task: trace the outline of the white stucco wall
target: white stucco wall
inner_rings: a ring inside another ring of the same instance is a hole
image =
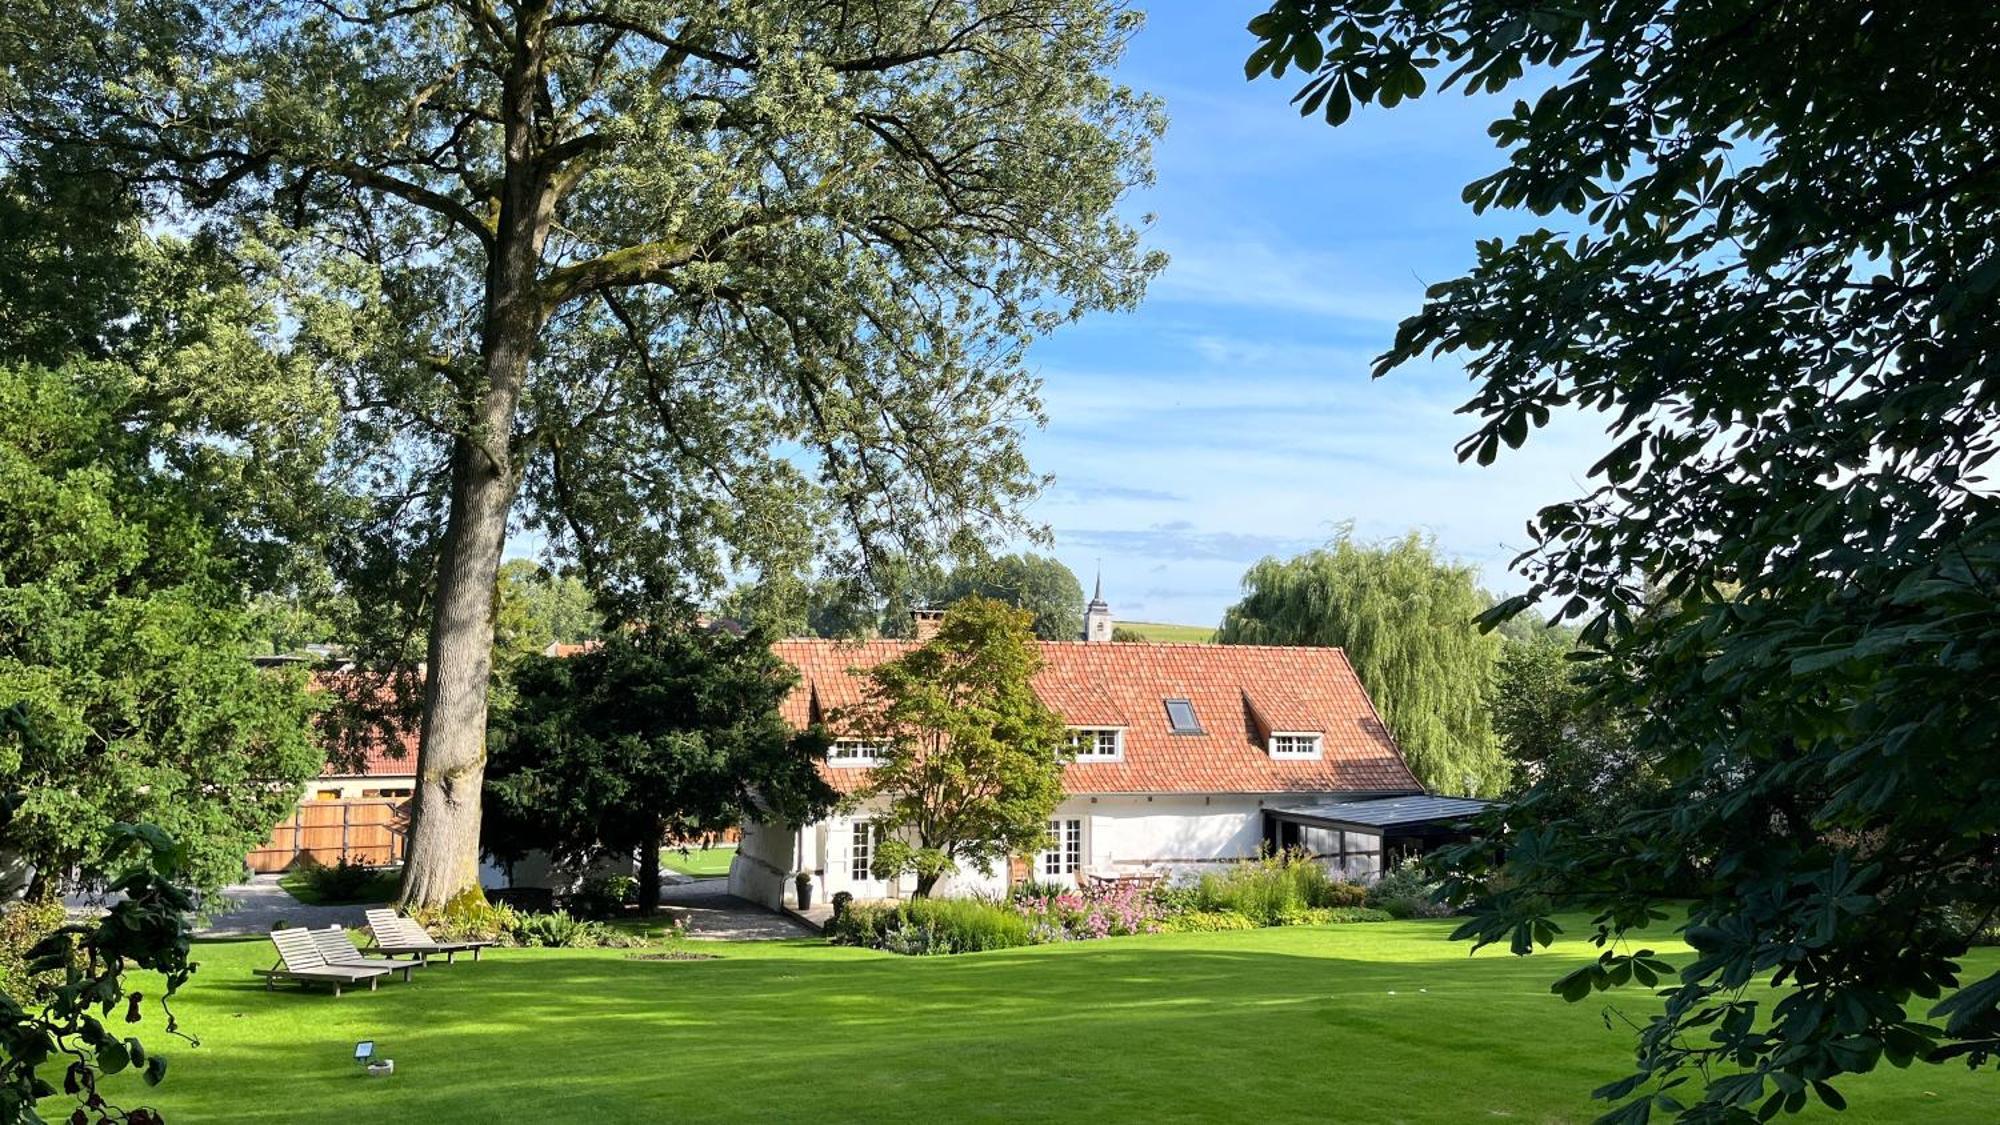
[[[799,832],[788,825],[752,822],[744,824],[728,878],[728,887],[731,894],[773,908],[792,903],[792,877],[798,869]],[[816,899],[823,892],[816,888]]]
[[[1083,821],[1083,875],[1160,874],[1179,880],[1258,855],[1263,843],[1263,799],[1254,794],[1069,797],[1058,808],[1054,818]],[[814,873],[814,901],[823,903],[842,890],[863,901],[906,896],[915,886],[909,877],[892,884],[870,878],[854,879],[852,868],[853,823],[870,817],[866,806],[806,827],[802,834],[769,825],[748,825],[730,876],[730,892],[770,907],[793,904],[792,876],[802,867]],[[967,868],[941,882],[938,894],[1004,894],[1009,874],[1003,861],[990,874]],[[1378,874],[1368,862],[1353,861],[1344,874],[1363,880]],[[1317,853],[1337,852],[1338,841],[1316,838],[1306,841]],[[1030,874],[1046,881],[1037,862]]]
[[[379,799],[364,794],[380,791],[402,789],[414,793],[416,777],[412,774],[357,777],[325,777],[313,779],[304,785],[300,799],[302,803],[318,800],[346,800]],[[405,797],[379,798],[400,801]]]

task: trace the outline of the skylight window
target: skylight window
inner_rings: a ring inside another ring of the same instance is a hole
[[[1178,734],[1199,734],[1204,733],[1196,716],[1192,703],[1186,699],[1166,699],[1164,703],[1172,732]]]

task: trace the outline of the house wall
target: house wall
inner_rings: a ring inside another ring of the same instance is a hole
[[[301,804],[319,800],[351,800],[374,799],[384,791],[404,790],[403,796],[384,799],[401,799],[414,793],[415,775],[399,775],[324,777],[312,779],[304,785],[300,798]]]
[[[774,909],[793,902],[792,876],[800,869],[800,831],[792,826],[773,822],[748,822],[743,827],[728,878],[728,887],[731,894]],[[816,856],[807,856],[805,860],[807,871],[817,867]],[[823,900],[824,890],[815,887],[815,899]],[[815,826],[807,826],[805,836],[812,836]]]
[[[1263,799],[1251,794],[1068,797],[1058,808],[1054,819],[1083,821],[1083,866],[1081,874],[1107,875],[1163,874],[1180,881],[1224,865],[1258,856],[1263,845]],[[853,877],[853,822],[870,818],[867,805],[795,831],[785,827],[760,824],[747,827],[730,875],[730,893],[771,907],[794,904],[793,876],[801,867],[814,873],[814,901],[825,902],[842,890],[863,901],[906,896],[914,890],[914,879],[906,878],[895,883]],[[1002,861],[988,874],[969,867],[945,879],[938,888],[939,895],[1004,894],[1009,882],[1007,865]],[[1379,870],[1351,856],[1343,874],[1356,879],[1372,878]],[[1335,856],[1342,850],[1340,840],[1316,838],[1305,841],[1318,855]],[[1380,841],[1350,833],[1349,852],[1371,848],[1379,855]],[[1037,856],[1030,874],[1047,882]]]

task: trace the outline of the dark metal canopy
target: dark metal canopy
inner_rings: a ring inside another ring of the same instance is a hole
[[[1273,819],[1316,827],[1374,833],[1386,836],[1421,834],[1448,827],[1477,815],[1498,803],[1474,798],[1420,795],[1343,802],[1331,802],[1268,807],[1263,811]]]

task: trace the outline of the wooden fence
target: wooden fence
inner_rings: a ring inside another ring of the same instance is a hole
[[[382,799],[301,802],[290,819],[276,827],[269,843],[251,852],[246,860],[253,872],[266,873],[287,870],[301,855],[309,854],[322,863],[334,864],[344,855],[352,861],[374,867],[401,863],[404,857],[406,820],[402,811],[405,801]]]

